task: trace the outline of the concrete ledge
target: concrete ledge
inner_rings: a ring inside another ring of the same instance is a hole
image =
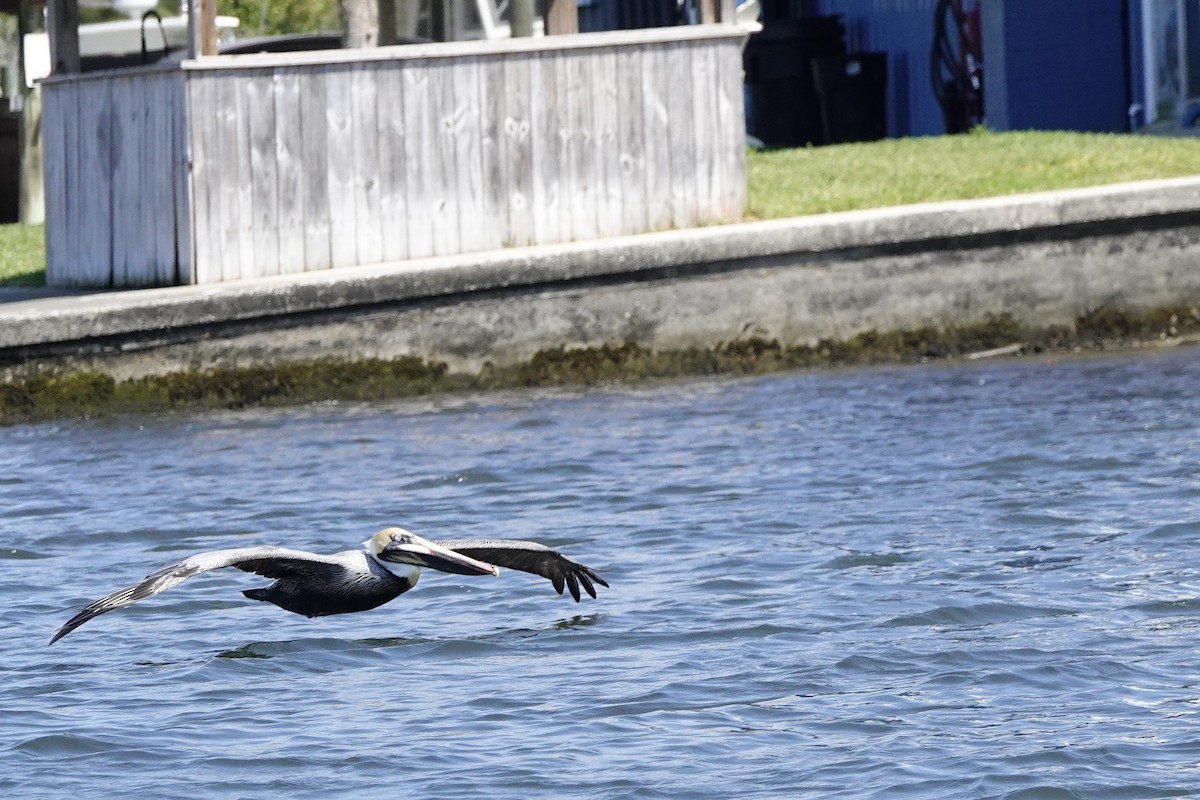
[[[437,341],[428,332],[381,349],[357,346],[343,353],[335,343],[326,355],[385,355],[412,349],[414,354],[475,364],[494,358],[520,357],[532,347],[595,343],[624,336],[658,347],[730,336],[747,327],[787,341],[936,322],[1005,311],[1020,317],[1066,314],[1082,305],[1200,301],[1200,213],[1200,178],[1184,178],[978,200],[938,203],[742,224],[277,277],[211,286],[103,292],[22,299],[0,289],[0,359],[11,366],[84,349],[122,353],[160,349],[167,333],[173,348],[191,341],[227,338],[226,354],[238,351],[237,337],[250,333],[337,323],[339,342],[355,339],[347,325],[358,316],[378,319],[379,314],[492,301],[519,292],[525,304],[553,299],[556,321],[548,325],[544,314],[465,310],[475,338]],[[264,358],[289,357],[285,349],[259,343],[252,348]],[[312,335],[296,356],[320,346]],[[623,315],[625,327],[611,323],[612,314]],[[564,339],[564,318],[574,318]]]

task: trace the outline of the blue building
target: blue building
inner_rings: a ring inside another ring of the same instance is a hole
[[[970,71],[981,82],[982,121],[994,129],[1062,129],[1111,132],[1135,130],[1149,124],[1191,122],[1188,112],[1200,97],[1200,0],[761,0],[764,30],[757,41],[780,37],[796,17],[838,16],[843,26],[847,53],[882,53],[886,64],[886,134],[890,136],[933,135],[947,131],[947,122],[931,72],[931,53],[939,25],[946,34],[942,43],[962,59],[965,44],[953,29],[952,11],[967,17],[975,51]],[[672,24],[684,21],[696,0],[579,0],[581,27],[592,30]],[[752,91],[759,63],[748,57],[747,79]],[[777,94],[764,105],[778,109]]]
[[[1110,132],[1129,131],[1157,122],[1178,122],[1200,95],[1200,0],[954,0],[965,12],[977,14],[982,64],[983,121],[992,129],[1061,129]],[[843,16],[850,50],[885,51],[889,66],[887,125],[890,136],[940,134],[947,129],[933,90],[929,63],[940,0],[814,0],[805,11]]]

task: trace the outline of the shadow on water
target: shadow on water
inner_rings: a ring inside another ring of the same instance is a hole
[[[464,655],[485,654],[496,647],[523,640],[531,639],[556,631],[578,630],[598,625],[605,615],[594,613],[559,620],[544,628],[518,628],[494,631],[474,636],[455,638],[408,637],[370,637],[357,639],[311,638],[247,643],[235,648],[218,652],[215,657],[221,659],[267,659],[297,653],[319,653],[372,651],[393,648],[420,648],[424,651],[440,651]]]
[[[18,548],[6,548],[0,550],[0,560],[35,560],[49,557],[32,551]]]
[[[222,659],[268,659],[289,654],[351,652],[394,647],[412,646],[432,643],[436,640],[424,638],[389,637],[383,638],[348,639],[322,638],[307,638],[287,640],[251,642],[232,649],[217,653],[215,657]]]
[[[221,652],[216,655],[217,658],[236,659],[267,659],[273,657],[262,650],[265,645],[258,643],[250,643],[234,649]]]
[[[584,615],[576,615],[566,620],[561,620],[553,624],[554,629],[559,630],[569,630],[586,628],[594,626],[600,623],[604,616],[598,612]]]

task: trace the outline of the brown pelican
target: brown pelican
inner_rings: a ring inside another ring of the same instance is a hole
[[[323,555],[271,546],[248,547],[202,552],[161,568],[138,583],[108,595],[88,605],[58,629],[50,641],[50,645],[94,617],[160,593],[197,574],[229,566],[276,580],[268,587],[243,590],[245,597],[271,603],[288,611],[312,617],[369,610],[389,602],[416,585],[421,567],[463,575],[499,574],[500,566],[547,577],[561,596],[565,586],[577,603],[580,599],[580,585],[593,598],[597,597],[594,583],[609,587],[594,571],[539,543],[515,540],[427,540],[400,528],[388,527],[364,542],[361,549]]]

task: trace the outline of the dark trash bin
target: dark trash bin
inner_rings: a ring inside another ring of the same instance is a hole
[[[793,146],[824,143],[824,136],[819,101],[815,87],[812,63],[814,59],[840,58],[845,56],[844,27],[839,16],[819,16],[797,19],[783,19],[764,25],[763,30],[751,35],[744,52],[744,64],[748,99],[747,120],[749,132],[769,146]]]
[[[877,140],[885,138],[887,133],[886,116],[887,58],[885,53],[858,53],[839,58],[813,59],[812,65],[816,92],[819,99],[824,142],[828,144]]]
[[[817,15],[817,0],[761,0],[760,5],[763,22],[770,22],[783,19],[795,19]]]

